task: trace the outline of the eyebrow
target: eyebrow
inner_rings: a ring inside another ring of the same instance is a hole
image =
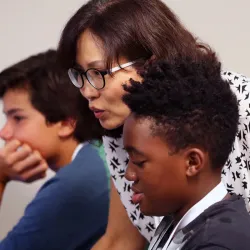
[[[137,154],[141,156],[145,156],[144,153],[132,146],[127,146],[123,148],[129,153],[133,153]]]
[[[104,61],[102,60],[95,60],[97,61],[93,61],[87,64],[87,68],[86,70],[90,68],[96,68],[94,67],[101,65],[99,64],[103,64],[101,66],[105,65],[104,64]],[[80,64],[76,63],[76,68],[84,71],[85,70]]]
[[[23,111],[23,109],[18,108],[15,108],[5,111],[2,112],[6,115],[12,115],[20,111]]]
[[[87,64],[89,68],[90,66],[90,68],[93,67],[94,67],[99,64],[99,65],[102,64],[103,66],[104,61],[102,60],[95,60],[97,61],[93,61]]]

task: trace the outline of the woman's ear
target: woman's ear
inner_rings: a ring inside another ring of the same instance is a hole
[[[74,133],[76,126],[76,120],[71,118],[68,119],[63,121],[61,121],[60,120],[59,125],[58,136],[61,138],[65,138],[70,136]]]
[[[186,175],[189,177],[195,176],[203,169],[205,161],[205,152],[197,148],[190,148],[185,152],[186,156]]]

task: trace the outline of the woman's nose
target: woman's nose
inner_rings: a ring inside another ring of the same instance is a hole
[[[80,90],[80,91],[83,96],[84,97],[88,100],[92,100],[99,97],[100,95],[99,91],[92,86],[90,84],[87,80],[86,82],[85,80],[84,85]]]

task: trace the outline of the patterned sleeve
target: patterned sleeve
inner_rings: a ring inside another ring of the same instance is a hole
[[[242,75],[227,71],[223,73],[223,78],[230,81],[230,85],[238,100],[239,109],[240,117],[239,122],[238,133],[235,139],[232,151],[222,171],[222,179],[227,188],[230,193],[234,193],[243,197],[245,201],[248,211],[250,211],[250,146],[250,100],[249,96],[250,92],[250,79]]]

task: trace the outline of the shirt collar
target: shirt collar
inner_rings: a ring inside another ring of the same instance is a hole
[[[180,230],[186,226],[196,218],[209,207],[214,204],[220,201],[227,195],[227,191],[223,183],[221,182],[213,189],[203,198],[186,212],[186,214],[185,214],[177,225],[176,227],[176,231]]]
[[[166,250],[168,247],[173,238],[176,233],[177,232],[182,229],[199,216],[205,210],[212,205],[220,201],[227,195],[227,191],[223,183],[221,182],[204,197],[197,203],[186,212],[186,213],[175,227],[167,241],[162,250]],[[152,242],[153,243],[149,245],[152,247],[154,245],[158,238],[160,234],[159,233],[157,238],[157,236],[153,238]],[[151,249],[153,248],[148,248]]]
[[[75,149],[72,156],[72,161],[73,161],[81,149],[89,143],[86,142],[84,143],[82,143],[78,144],[78,145]]]

